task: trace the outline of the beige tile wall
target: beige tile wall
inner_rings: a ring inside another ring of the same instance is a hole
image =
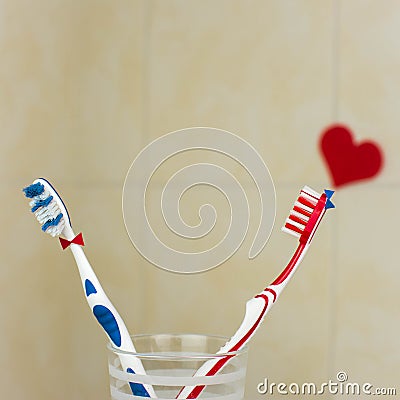
[[[242,318],[245,302],[277,276],[296,243],[278,230],[304,183],[320,190],[329,185],[329,176],[316,147],[320,132],[330,123],[338,120],[349,125],[359,139],[374,138],[385,151],[385,170],[376,180],[342,188],[335,197],[336,208],[326,218],[303,265],[265,321],[251,344],[245,399],[263,399],[255,387],[266,377],[275,382],[325,382],[345,370],[351,381],[384,387],[397,385],[400,356],[396,346],[399,327],[397,284],[400,274],[396,259],[396,214],[400,191],[396,150],[400,143],[397,127],[399,123],[400,5],[398,1],[326,0],[208,1],[46,1],[0,0],[0,96],[2,207],[0,214],[3,262],[0,271],[2,349],[0,359],[2,399],[109,399],[104,333],[90,316],[71,254],[61,252],[56,241],[41,233],[19,189],[41,175],[52,180],[67,201],[75,230],[85,233],[86,252],[104,286],[133,333],[183,331],[232,335]],[[219,268],[203,274],[180,277],[149,265],[135,250],[126,235],[121,212],[122,185],[129,166],[141,148],[154,139],[173,130],[200,125],[226,129],[249,141],[267,162],[276,185],[277,203],[276,225],[266,249],[253,261],[247,260],[248,239],[238,253]]]

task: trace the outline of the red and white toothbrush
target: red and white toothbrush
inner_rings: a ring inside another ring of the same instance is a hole
[[[302,190],[289,215],[282,230],[295,236],[299,237],[299,243],[297,248],[289,262],[279,276],[266,288],[260,293],[255,296],[246,303],[246,312],[241,325],[235,334],[216,354],[224,354],[238,351],[249,341],[261,324],[265,316],[276,301],[284,288],[292,277],[306,253],[314,236],[315,232],[327,209],[335,207],[330,199],[334,192],[330,190],[326,190],[321,194],[318,193],[306,186]],[[234,355],[234,354],[225,357],[212,359],[206,362],[196,371],[195,376],[212,376],[219,372],[223,367]],[[176,399],[194,399],[198,397],[205,387],[203,384],[198,386],[187,386],[181,389]]]

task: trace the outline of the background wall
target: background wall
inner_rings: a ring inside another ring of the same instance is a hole
[[[256,388],[265,377],[274,382],[325,382],[345,370],[351,382],[369,382],[376,387],[396,387],[400,362],[398,339],[400,322],[397,290],[400,272],[396,258],[398,206],[400,198],[399,158],[400,18],[400,2],[364,0],[168,1],[100,1],[42,1],[0,0],[0,96],[2,208],[0,212],[2,259],[0,274],[2,349],[0,359],[2,399],[109,399],[105,336],[89,314],[71,254],[62,252],[57,242],[41,233],[20,190],[39,175],[52,179],[68,203],[75,229],[85,234],[87,254],[105,288],[133,332],[199,332],[232,335],[242,318],[245,302],[274,279],[286,262],[296,243],[279,230],[300,188],[305,184],[319,190],[330,186],[330,177],[316,146],[323,128],[336,121],[350,126],[358,140],[374,139],[385,152],[385,169],[375,180],[339,188],[334,200],[337,206],[326,218],[304,263],[251,343],[246,399],[262,399]],[[136,154],[151,140],[176,129],[201,125],[226,129],[248,140],[266,160],[277,188],[277,222],[267,248],[254,261],[247,261],[247,241],[235,256],[214,271],[192,276],[172,275],[149,264],[139,256],[126,235],[121,213],[121,193],[125,175]]]

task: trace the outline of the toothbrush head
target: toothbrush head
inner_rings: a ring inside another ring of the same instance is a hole
[[[306,186],[302,190],[282,228],[282,230],[299,238],[300,243],[309,245],[319,224],[327,209],[336,207],[330,200],[334,193],[332,190],[326,190],[321,194]]]
[[[30,203],[31,210],[35,215],[38,221],[42,226],[42,230],[54,237],[59,235],[67,228],[71,229],[70,219],[66,207],[61,198],[51,184],[46,179],[40,178],[35,180],[32,184],[23,189],[26,197],[31,199]]]

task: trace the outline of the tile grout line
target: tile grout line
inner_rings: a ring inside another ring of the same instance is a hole
[[[148,144],[150,135],[149,129],[150,113],[150,104],[151,100],[150,96],[151,76],[151,50],[152,22],[154,6],[153,0],[144,0],[143,21],[144,19],[143,30],[142,59],[142,114],[141,123],[142,131],[140,135],[141,149],[142,149]],[[149,290],[145,290],[144,295],[147,306],[151,311],[143,314],[142,319],[143,322],[142,331],[149,331],[150,318],[155,308],[154,301],[154,294]],[[148,268],[144,268],[144,279],[149,280],[151,275],[148,272]],[[155,285],[148,285],[151,287]],[[146,259],[145,262],[149,262]]]
[[[337,121],[339,117],[339,79],[340,57],[340,27],[341,29],[340,12],[341,11],[340,2],[342,0],[332,0],[332,64],[332,121]]]
[[[153,0],[148,0],[144,2],[143,21],[144,19],[143,30],[142,62],[142,119],[141,123],[142,127],[141,138],[141,148],[144,148],[148,144],[150,112],[150,74],[151,54],[150,50],[151,44],[152,15],[153,11]]]
[[[334,379],[335,375],[335,358],[337,339],[337,280],[338,264],[337,260],[338,242],[338,226],[339,212],[336,208],[331,230],[332,240],[330,271],[328,275],[329,301],[328,311],[329,309],[328,327],[329,331],[328,336],[328,356],[327,369],[328,379]],[[341,13],[340,0],[332,0],[332,122],[336,122],[339,117],[339,79],[340,57],[340,47]],[[329,397],[334,399],[334,396]]]

